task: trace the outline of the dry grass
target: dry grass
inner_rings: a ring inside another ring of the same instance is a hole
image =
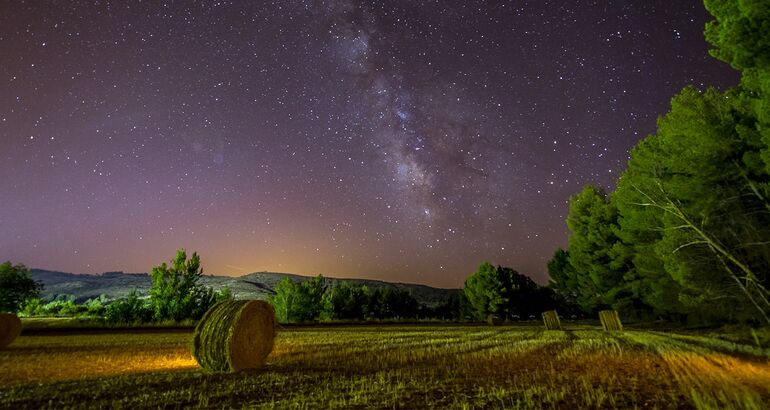
[[[129,333],[107,334],[87,334],[67,336],[22,336],[6,350],[0,352],[0,384],[61,381],[120,375],[132,373],[153,372],[178,369],[196,369],[197,364],[190,354],[189,343],[190,333]]]
[[[209,374],[196,368],[187,348],[191,333],[77,336],[22,336],[9,352],[0,352],[0,407],[206,407],[310,408],[586,408],[768,408],[770,403],[770,351],[713,339],[645,332],[606,333],[594,328],[575,328],[565,331],[544,331],[539,327],[416,326],[353,326],[298,328],[280,331],[266,367],[249,373]]]

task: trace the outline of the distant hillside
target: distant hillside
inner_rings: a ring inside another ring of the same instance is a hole
[[[42,296],[49,299],[59,295],[72,295],[78,303],[104,294],[109,299],[124,297],[134,288],[142,295],[148,294],[151,283],[149,275],[145,273],[106,272],[98,275],[68,273],[36,269],[32,269],[32,278],[44,284]],[[288,277],[295,281],[303,281],[310,277],[285,273],[257,272],[238,277],[213,276],[205,275],[200,279],[203,284],[217,290],[228,287],[237,299],[265,299],[270,295],[275,293],[274,289],[281,279]],[[371,289],[389,287],[408,290],[420,303],[430,306],[435,306],[447,300],[458,289],[444,289],[415,284],[391,283],[377,280],[325,278],[327,286],[333,286],[342,281],[365,285]]]

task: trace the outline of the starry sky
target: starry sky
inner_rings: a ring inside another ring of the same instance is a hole
[[[557,247],[566,246],[568,199],[588,183],[611,188],[637,140],[655,131],[656,118],[667,111],[671,96],[686,85],[728,87],[739,78],[728,66],[709,57],[702,33],[709,16],[698,0],[591,1],[308,1],[17,1],[0,3],[0,258],[34,267],[82,273],[110,271],[145,272],[183,248],[200,253],[205,273],[235,276],[262,270],[418,283],[458,288],[483,260],[511,267],[541,283],[547,283],[546,263]]]

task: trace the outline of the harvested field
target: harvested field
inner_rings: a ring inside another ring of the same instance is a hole
[[[344,408],[582,408],[767,408],[770,403],[770,350],[703,337],[629,330],[619,333],[607,333],[596,327],[567,326],[565,331],[544,331],[541,326],[512,326],[393,325],[387,326],[328,326],[280,329],[266,366],[255,371],[235,373],[208,373],[199,368],[189,352],[192,332],[144,333],[114,333],[22,336],[0,355],[0,408],[116,407],[120,408],[173,407]]]

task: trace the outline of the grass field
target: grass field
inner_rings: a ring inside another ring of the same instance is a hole
[[[706,337],[641,331],[608,334],[590,326],[576,326],[566,331],[544,331],[538,327],[516,326],[389,325],[385,326],[331,326],[281,329],[268,365],[259,371],[234,374],[210,374],[199,369],[189,353],[190,330],[109,330],[76,334],[56,333],[22,336],[0,354],[0,408],[54,408],[81,407],[140,408],[144,407],[267,408],[563,408],[674,408],[755,409],[770,408],[770,350]]]

